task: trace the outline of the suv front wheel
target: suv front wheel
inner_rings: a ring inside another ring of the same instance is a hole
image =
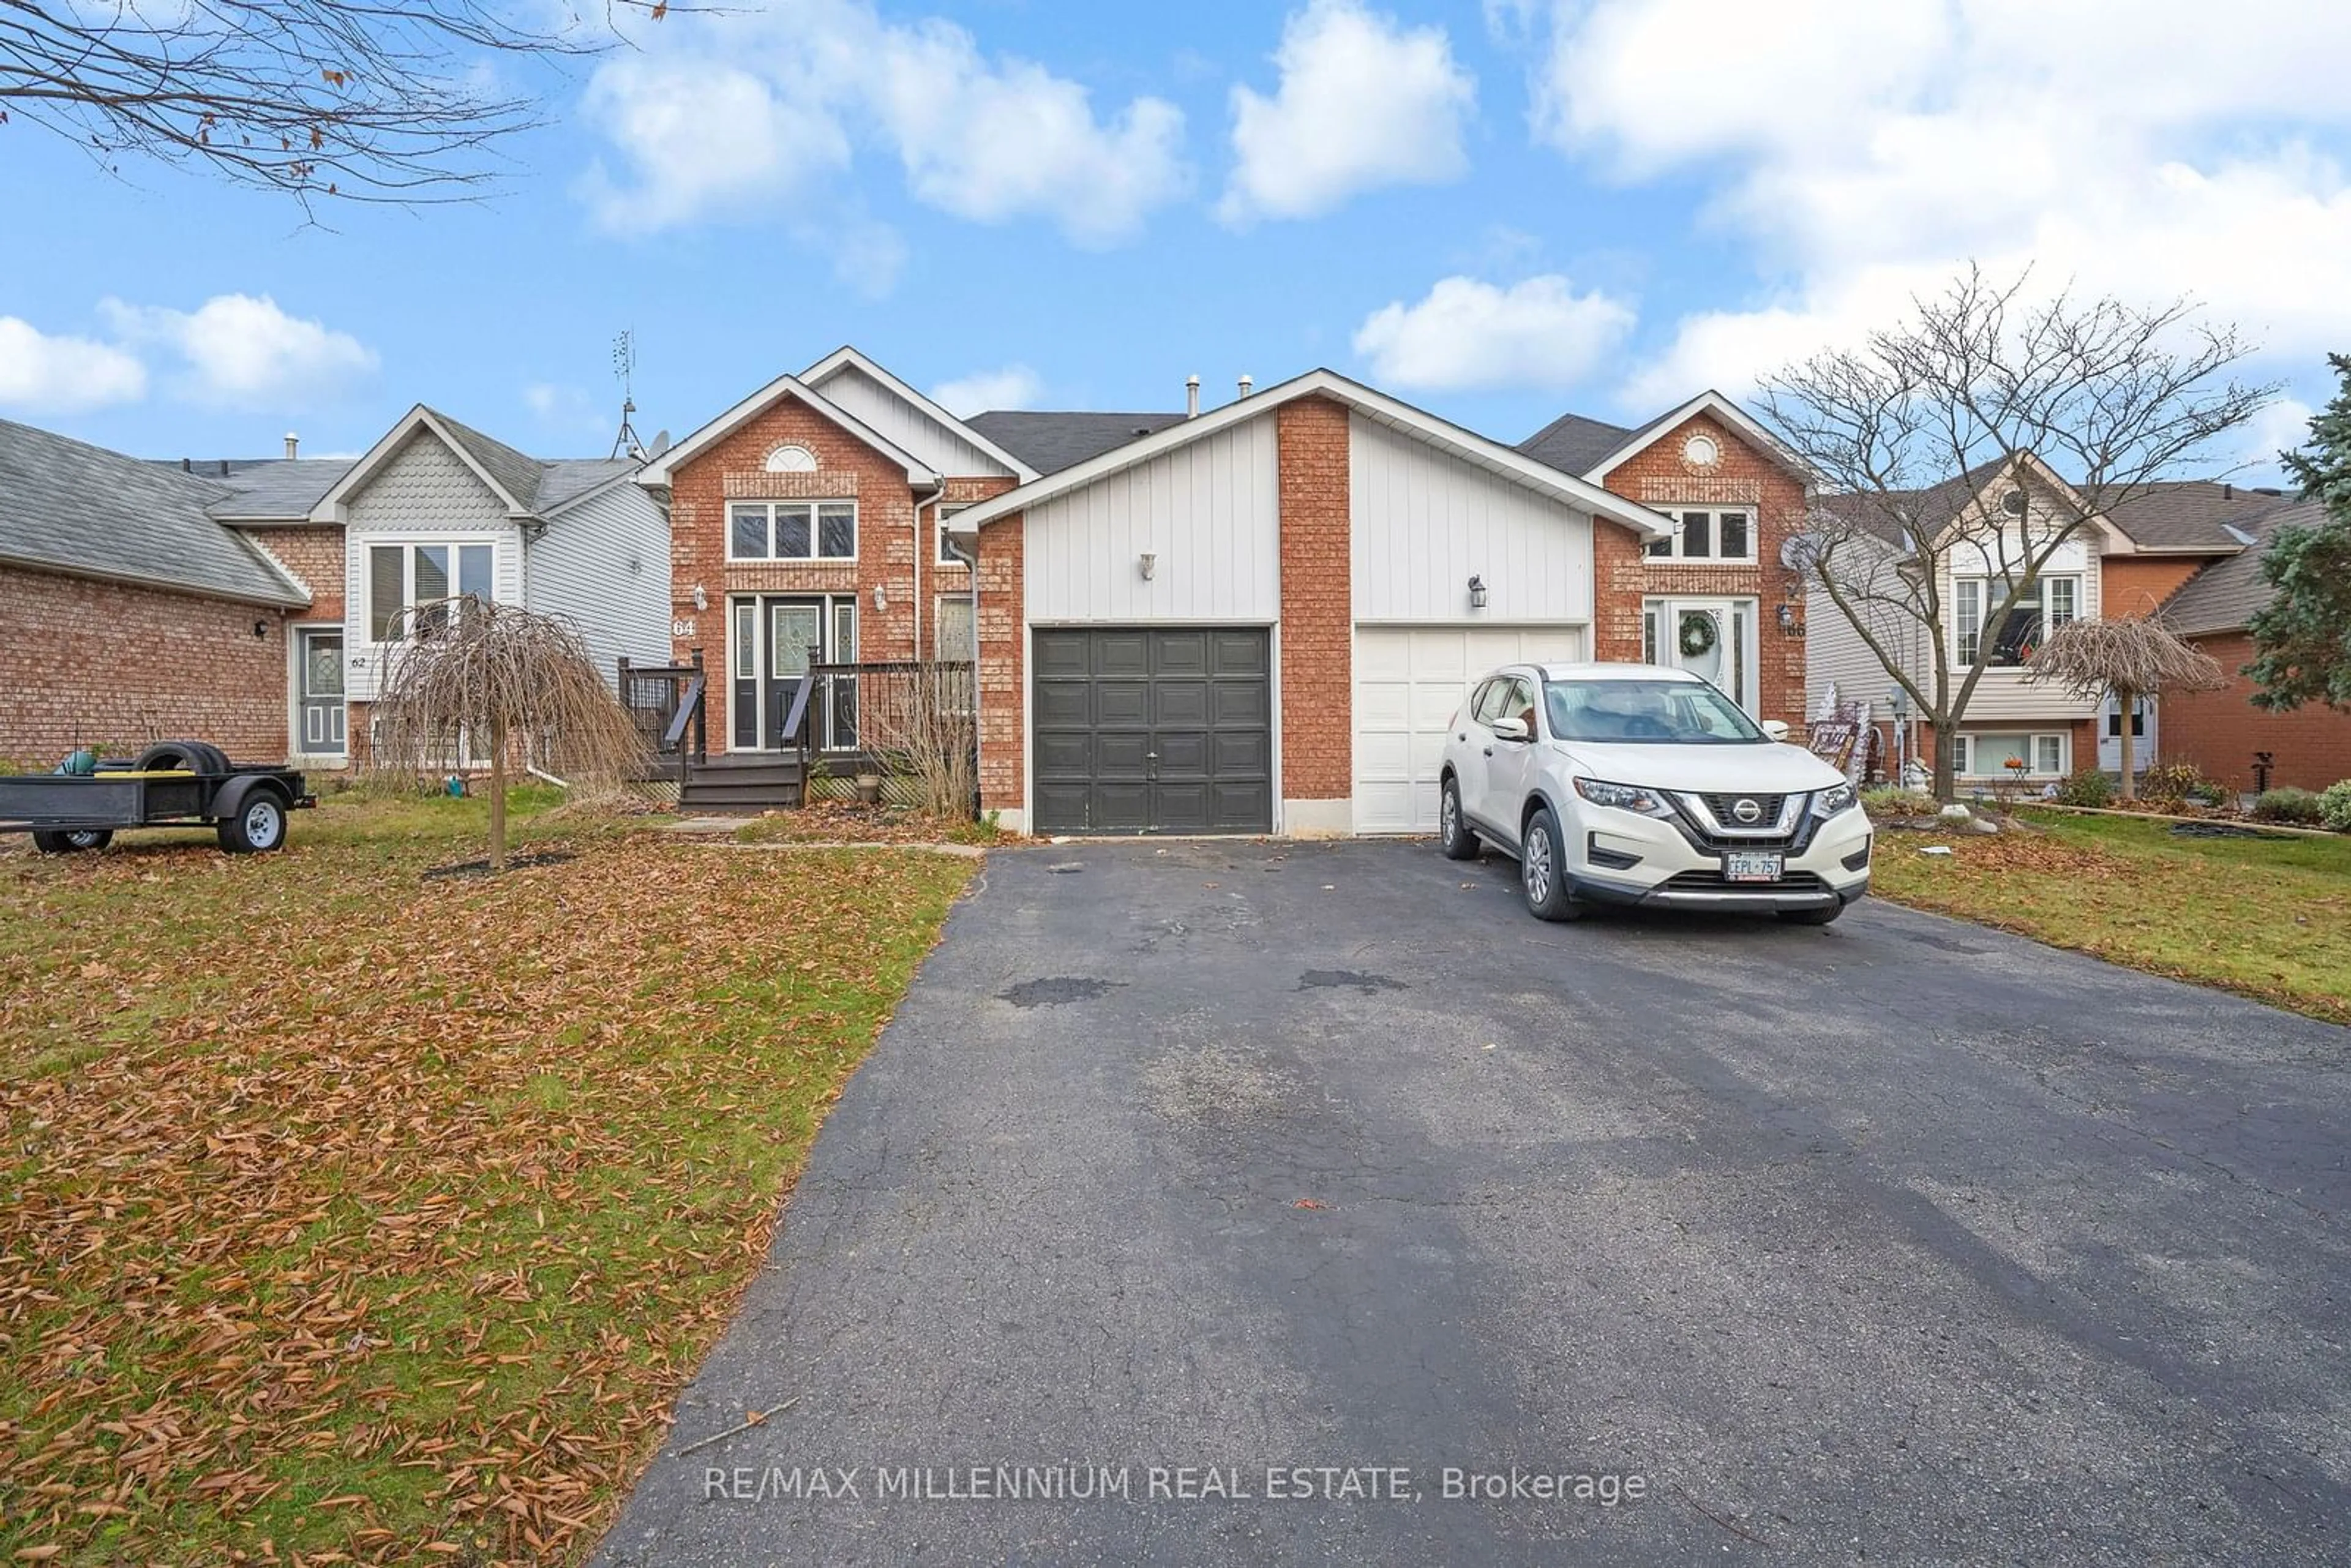
[[[1520,856],[1521,889],[1528,909],[1538,917],[1549,921],[1571,921],[1580,918],[1586,909],[1570,894],[1564,863],[1564,848],[1556,817],[1548,806],[1537,809],[1525,829]]]
[[[1441,852],[1449,860],[1465,861],[1478,859],[1483,849],[1475,831],[1469,828],[1463,816],[1457,780],[1449,777],[1442,783],[1438,841]]]

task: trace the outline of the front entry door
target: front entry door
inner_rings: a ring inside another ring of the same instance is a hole
[[[2119,775],[2121,768],[2121,712],[2118,699],[2110,693],[2101,707],[2098,734],[2098,767],[2104,771]],[[2142,771],[2153,765],[2156,759],[2157,713],[2155,701],[2143,697],[2136,700],[2133,720],[2133,768]]]
[[[768,663],[767,704],[763,745],[772,748],[788,745],[784,728],[810,664],[823,660],[824,608],[821,601],[769,601],[768,608]],[[820,732],[820,716],[812,714],[804,717],[803,724],[817,724]]]
[[[298,632],[298,660],[299,751],[306,756],[342,756],[347,750],[347,717],[343,659],[343,633],[339,630],[304,630]]]
[[[1757,601],[1741,599],[1653,601],[1646,608],[1650,662],[1686,670],[1712,683],[1750,715],[1758,714],[1756,628]]]

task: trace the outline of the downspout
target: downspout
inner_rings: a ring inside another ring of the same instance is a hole
[[[921,662],[922,601],[922,576],[925,564],[925,532],[923,526],[923,516],[925,506],[934,509],[934,526],[930,533],[933,575],[935,580],[935,509],[943,501],[947,484],[946,476],[940,476],[928,499],[917,501],[914,510],[914,553],[911,565],[913,574],[910,593],[913,602],[913,644],[911,655],[915,662]]]
[[[975,811],[979,820],[985,821],[984,727],[985,713],[980,655],[981,646],[979,604],[980,581],[978,537],[976,532],[968,556],[957,548],[956,553],[966,559],[973,627]]]

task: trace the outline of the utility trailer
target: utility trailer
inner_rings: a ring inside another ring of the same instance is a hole
[[[286,842],[289,811],[316,805],[300,771],[282,767],[232,763],[220,748],[202,741],[172,741],[152,746],[133,759],[99,760],[87,770],[0,777],[0,832],[28,831],[37,849],[51,855],[102,849],[118,831],[139,827],[211,826],[226,852],[247,853],[277,850]]]

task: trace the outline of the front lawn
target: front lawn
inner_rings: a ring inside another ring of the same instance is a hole
[[[2318,1018],[2351,1023],[2351,837],[2205,838],[2177,836],[2166,821],[2027,811],[2035,831],[1992,835],[1883,832],[1878,841],[1872,891],[1896,901],[1962,916],[2147,970],[2229,989]],[[1945,858],[1918,852],[1927,844],[1948,844],[1955,852]]]
[[[515,848],[573,855],[491,879],[421,874],[482,853],[478,801],[336,801],[296,819],[287,852],[232,859],[198,836],[143,835],[99,856],[0,858],[0,1561],[564,1562],[584,1555],[664,1432],[666,1406],[732,1312],[821,1116],[893,1009],[972,868],[960,859],[899,852],[743,853],[544,815],[521,826]]]

